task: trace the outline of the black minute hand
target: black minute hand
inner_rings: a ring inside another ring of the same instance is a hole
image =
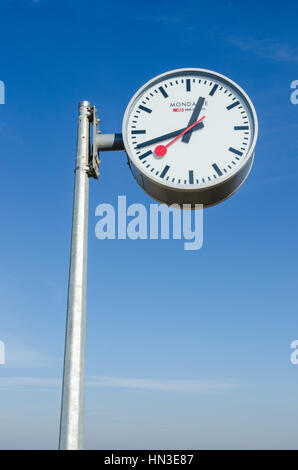
[[[191,125],[198,120],[199,115],[203,106],[205,99],[206,98],[200,97],[199,97],[189,121],[187,127]],[[193,129],[191,129],[191,132],[185,133],[182,138],[181,141],[185,143],[188,143],[190,139],[192,132]]]
[[[152,145],[158,142],[173,138],[183,132],[188,126],[186,126],[186,127],[158,137],[141,143],[136,146],[136,150],[147,146]],[[188,132],[184,134],[184,136],[196,130],[203,128],[204,126],[203,122],[200,122],[195,126]],[[196,120],[192,121],[195,122],[195,121]]]

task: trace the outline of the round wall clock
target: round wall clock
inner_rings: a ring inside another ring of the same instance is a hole
[[[224,76],[212,71],[195,68],[174,70],[160,75],[151,80],[138,90],[129,103],[124,116],[122,130],[124,144],[133,176],[141,187],[154,199],[167,204],[201,204],[208,206],[216,204],[227,198],[237,190],[249,174],[252,165],[258,130],[257,116],[252,103],[247,95],[235,82]]]

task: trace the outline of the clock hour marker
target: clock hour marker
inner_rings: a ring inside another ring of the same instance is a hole
[[[140,104],[138,108],[148,113],[151,113],[152,111],[152,110],[142,105],[141,106]]]
[[[132,129],[131,134],[145,134],[146,132],[146,130],[133,130]]]
[[[240,102],[238,101],[236,101],[234,102],[225,108],[228,110],[230,110],[240,104]]]
[[[231,147],[230,146],[229,151],[234,153],[240,156],[244,155],[243,154],[243,152],[241,152],[238,150]]]
[[[211,96],[213,96],[216,91],[218,87],[218,84],[215,84],[211,90],[209,94]]]
[[[189,173],[189,184],[193,184],[194,182],[193,174],[193,170],[190,170]]]
[[[215,163],[213,164],[212,165],[212,166],[216,172],[219,176],[222,176],[223,173],[222,172],[216,163]]]
[[[152,151],[150,151],[146,152],[146,153],[139,156],[139,160],[140,158],[141,160],[145,158],[151,154],[152,154]]]
[[[190,79],[186,79],[186,91],[189,92],[191,91],[191,84]]]
[[[169,165],[166,165],[160,175],[161,178],[165,178],[164,177],[168,171],[170,167]]]
[[[249,126],[234,126],[234,130],[248,130],[249,128]]]
[[[162,94],[164,97],[165,98],[169,97],[168,96],[167,92],[165,90],[161,85],[159,88],[159,89]]]

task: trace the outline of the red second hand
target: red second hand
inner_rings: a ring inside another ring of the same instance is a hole
[[[181,137],[193,127],[203,120],[206,117],[204,116],[191,125],[182,132],[167,144],[165,146],[163,145],[159,145],[155,148],[154,152],[156,156],[161,157],[167,154],[167,147],[174,143],[175,141]]]

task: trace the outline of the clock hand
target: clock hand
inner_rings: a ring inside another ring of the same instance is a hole
[[[169,139],[178,135],[187,128],[183,128],[176,131],[171,132],[167,134],[165,134],[159,137],[146,141],[141,143],[136,146],[136,149],[139,149],[147,146],[152,145],[158,142]],[[198,123],[193,129],[193,131],[195,131],[204,127],[204,124],[202,123]]]
[[[198,118],[204,103],[205,99],[206,98],[200,97],[199,97],[189,121],[188,126],[189,126],[195,122]],[[184,135],[182,139],[182,142],[187,143],[189,142],[192,133],[188,133]]]
[[[154,153],[156,156],[160,157],[164,156],[167,152],[167,147],[174,143],[174,142],[182,136],[183,136],[191,129],[199,123],[206,117],[204,116],[189,126],[185,129],[177,136],[167,144],[165,146],[163,145],[159,145],[155,148]]]

